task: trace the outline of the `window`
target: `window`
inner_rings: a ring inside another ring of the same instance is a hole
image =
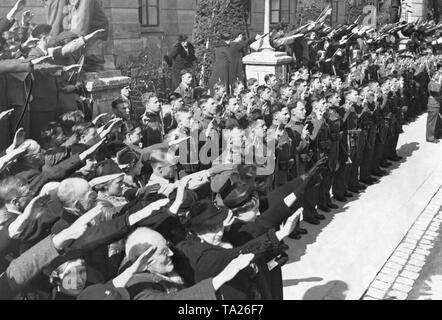
[[[159,0],[139,0],[139,20],[141,25],[150,26],[158,26],[159,24]]]
[[[382,12],[384,5],[384,0],[378,0],[378,4],[377,2],[378,6],[377,11],[380,12]]]
[[[330,19],[331,26],[332,25],[338,23],[339,11],[339,4],[338,0],[332,0],[331,3],[332,13]]]
[[[270,23],[274,24],[280,22],[281,1],[282,0],[271,0],[271,7],[270,5],[271,11],[271,16]]]

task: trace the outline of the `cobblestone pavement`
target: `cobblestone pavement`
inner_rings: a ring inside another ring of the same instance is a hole
[[[441,188],[422,213],[371,284],[362,300],[396,300],[437,299],[442,299],[441,293],[442,259],[442,190]]]

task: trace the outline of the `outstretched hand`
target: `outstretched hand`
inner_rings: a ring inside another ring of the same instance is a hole
[[[41,210],[50,200],[50,195],[40,195],[31,200],[31,201],[27,206],[22,214],[18,216],[18,218],[12,223],[10,225],[8,229],[9,233],[9,237],[12,239],[19,239],[26,225],[30,222],[38,218],[38,214]]]
[[[4,119],[9,118],[12,114],[14,110],[15,109],[8,109],[10,110],[2,111],[0,114],[0,121]]]
[[[120,118],[114,118],[107,124],[109,125],[108,128],[101,130],[100,137],[103,138],[104,138],[112,132],[117,126],[118,125],[119,125],[124,121]]]
[[[61,250],[65,249],[71,241],[74,241],[78,239],[83,236],[86,231],[89,227],[91,222],[102,212],[103,207],[99,205],[89,211],[76,220],[72,225],[58,234],[53,237],[53,242],[56,249]]]
[[[97,125],[98,121],[104,117],[105,117],[109,114],[107,113],[102,113],[96,117],[92,122],[95,126]]]
[[[285,238],[292,234],[296,227],[296,225],[301,217],[303,213],[303,209],[301,208],[300,208],[291,216],[287,219],[287,221],[283,224],[278,232],[276,232],[276,235],[279,241],[281,241]]]
[[[124,288],[136,273],[140,273],[146,270],[153,262],[152,256],[154,255],[157,250],[155,247],[149,246],[144,253],[142,253],[134,263],[114,279],[113,278],[112,283],[115,288]]]
[[[32,20],[34,16],[34,15],[29,9],[22,14],[22,26],[29,26],[29,25]]]
[[[169,204],[170,200],[167,198],[165,198],[152,203],[147,206],[139,211],[130,215],[128,219],[129,225],[132,226],[149,217],[155,212],[159,210],[168,204]]]
[[[85,35],[85,40],[88,41],[94,38],[101,37],[105,34],[106,30],[104,29],[101,29],[97,30],[91,33],[86,36]]]
[[[229,263],[220,274],[219,274],[213,278],[213,285],[216,292],[221,286],[230,281],[241,271],[250,265],[253,260],[256,256],[253,254],[246,254],[244,255],[240,255]]]
[[[23,128],[19,128],[21,129],[18,129],[14,136],[13,142],[10,147],[9,146],[5,153],[9,154],[12,152],[24,143],[26,136],[25,130]]]
[[[79,155],[80,160],[83,161],[85,160],[97,151],[104,142],[106,140],[102,139],[99,142],[83,152]]]

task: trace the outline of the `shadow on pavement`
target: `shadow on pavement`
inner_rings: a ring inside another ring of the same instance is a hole
[[[303,296],[303,300],[345,300],[349,288],[347,284],[340,280],[335,280],[329,282],[326,284],[313,287],[308,290]]]
[[[299,283],[306,282],[319,282],[323,280],[323,278],[317,277],[310,277],[312,278],[296,279],[284,280],[283,282],[283,286],[286,287],[298,285]]]

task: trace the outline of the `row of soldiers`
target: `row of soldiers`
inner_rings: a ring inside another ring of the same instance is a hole
[[[275,158],[275,170],[264,174],[267,186],[261,197],[304,175],[320,162],[322,170],[309,181],[303,197],[304,221],[317,226],[326,217],[318,212],[328,212],[339,207],[333,200],[344,203],[387,174],[386,169],[402,159],[397,153],[397,147],[403,124],[424,111],[428,100],[427,90],[431,75],[440,69],[441,56],[431,55],[415,56],[411,55],[395,56],[388,53],[375,54],[369,61],[353,65],[343,81],[339,76],[319,73],[312,74],[307,68],[301,68],[292,74],[289,83],[282,83],[272,74],[266,75],[266,85],[259,85],[256,79],[248,79],[248,89],[244,89],[241,82],[234,84],[231,96],[226,94],[227,88],[218,83],[213,97],[204,97],[190,110],[176,94],[175,99],[181,101],[175,114],[178,128],[171,130],[168,136],[170,140],[181,139],[191,135],[191,122],[198,123],[198,131],[203,133],[203,142],[198,142],[201,149],[211,139],[237,140],[220,146],[228,146],[220,149],[220,154],[242,153],[238,159],[244,159],[249,150],[246,141],[252,144],[255,159],[259,157]],[[290,237],[297,239],[308,231],[299,226]],[[188,175],[199,167],[186,166]],[[273,143],[277,148],[271,151]],[[259,144],[264,144],[264,148],[259,148]],[[189,159],[188,153],[184,159]]]
[[[278,142],[276,155],[278,168],[275,176],[278,186],[306,172],[318,160],[327,158],[327,164],[318,176],[309,183],[304,198],[304,221],[316,225],[326,218],[315,209],[328,212],[339,207],[332,202],[331,195],[337,202],[346,202],[388,173],[385,169],[403,159],[397,153],[398,139],[405,121],[422,111],[426,106],[429,75],[440,69],[440,56],[423,56],[404,64],[404,57],[385,57],[386,64],[367,64],[365,74],[362,66],[355,66],[348,75],[346,83],[342,84],[339,77],[326,75],[315,75],[310,79],[294,79],[297,98],[287,100],[279,99],[290,113],[290,122],[273,123],[269,130]],[[372,75],[370,81],[368,69],[382,69],[390,64],[394,66],[389,75],[380,77],[380,73]],[[421,64],[429,65],[429,61],[435,64],[433,68],[421,68]],[[299,92],[300,87],[309,89]],[[299,234],[293,237],[298,238]]]

